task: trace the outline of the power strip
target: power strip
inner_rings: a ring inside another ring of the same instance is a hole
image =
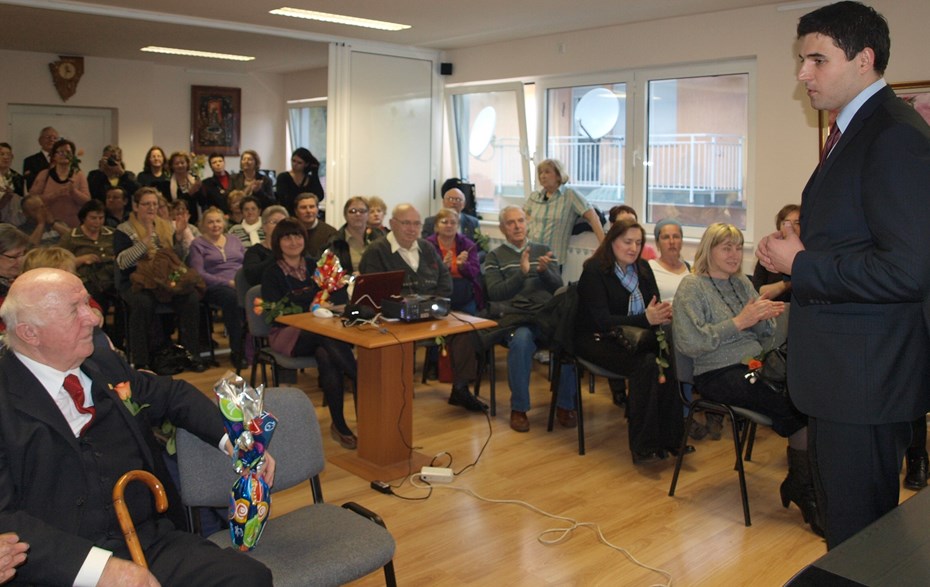
[[[421,480],[428,483],[451,483],[453,479],[453,474],[451,468],[437,467],[433,467],[423,466],[419,475]]]

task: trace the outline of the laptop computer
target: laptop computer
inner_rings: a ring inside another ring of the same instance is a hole
[[[354,306],[359,305],[370,307],[377,312],[381,312],[381,304],[383,299],[400,295],[405,277],[405,270],[364,274],[355,277],[349,304]]]

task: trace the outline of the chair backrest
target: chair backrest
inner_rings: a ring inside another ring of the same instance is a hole
[[[237,300],[239,308],[245,308],[245,300],[249,287],[249,285],[245,277],[243,268],[240,267],[235,274],[234,279],[234,283],[237,296]]]
[[[674,345],[674,341],[670,341],[671,343],[673,366],[678,380],[680,384],[694,384],[693,372],[694,364],[693,358],[688,356],[683,353]]]
[[[267,338],[270,332],[271,327],[265,320],[264,316],[256,314],[253,309],[255,299],[261,297],[261,285],[257,285],[247,289],[245,297],[245,305],[244,307],[247,320],[247,325],[250,335],[254,337]]]
[[[265,408],[277,418],[278,424],[268,448],[276,463],[274,490],[284,490],[315,477],[323,470],[325,462],[319,425],[311,401],[302,390],[291,388],[267,388],[265,392]],[[228,503],[230,490],[236,478],[231,459],[215,446],[204,442],[186,430],[177,429],[177,451],[182,503],[187,506],[225,507]]]

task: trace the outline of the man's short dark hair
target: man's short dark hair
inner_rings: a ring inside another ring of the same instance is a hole
[[[844,1],[825,6],[801,17],[797,29],[798,39],[810,34],[818,33],[832,38],[835,45],[843,51],[848,61],[852,60],[857,54],[867,47],[872,49],[875,55],[874,64],[875,71],[883,75],[888,63],[890,54],[890,34],[887,22],[883,16],[870,7],[858,2]]]

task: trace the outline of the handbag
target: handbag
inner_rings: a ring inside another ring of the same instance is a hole
[[[645,353],[651,352],[654,353],[658,352],[659,346],[654,329],[625,325],[615,327],[610,333],[610,336],[616,339],[619,344],[632,354]]]
[[[758,371],[758,376],[759,380],[773,391],[783,395],[787,395],[787,341],[778,347],[773,349],[766,354]]]

